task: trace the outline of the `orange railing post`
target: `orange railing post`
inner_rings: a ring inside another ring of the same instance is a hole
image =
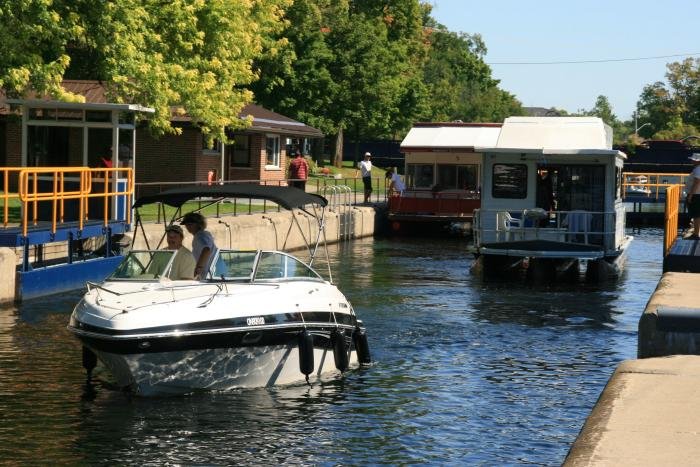
[[[666,256],[670,250],[678,235],[678,221],[679,213],[680,191],[680,186],[669,186],[666,191],[665,211],[664,218],[665,222],[664,231],[664,256]]]
[[[58,223],[65,223],[65,200],[78,200],[78,219],[79,229],[83,229],[85,220],[89,217],[89,198],[99,197],[104,199],[104,211],[103,222],[106,227],[110,222],[109,209],[110,200],[122,197],[129,199],[133,192],[133,170],[129,168],[108,168],[102,169],[83,167],[35,167],[33,168],[8,168],[4,169],[6,179],[3,199],[5,199],[5,224],[7,224],[8,212],[7,204],[12,195],[8,194],[8,178],[10,171],[18,171],[18,197],[22,204],[22,232],[26,237],[28,226],[30,205],[32,209],[32,220],[35,226],[38,222],[38,202],[51,202],[51,231],[55,234]],[[96,174],[101,174],[105,183],[104,189],[96,193],[92,193],[92,177]],[[51,188],[42,191],[39,186],[39,175],[51,176]],[[125,180],[125,189],[112,188],[113,176],[116,180],[120,174]],[[66,189],[66,178],[77,176],[78,185],[76,189]],[[125,206],[125,221],[130,223],[130,205]]]

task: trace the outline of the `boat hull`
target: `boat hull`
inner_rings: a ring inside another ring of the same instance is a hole
[[[122,336],[117,339],[110,335],[101,335],[72,328],[79,339],[111,372],[119,387],[140,395],[179,394],[200,390],[223,390],[293,384],[306,381],[306,375],[301,371],[299,339],[305,328],[291,329],[287,328],[200,335],[195,340],[190,336],[171,334],[166,336],[136,337]],[[309,381],[340,373],[336,365],[335,348],[344,348],[348,357],[349,367],[357,367],[359,360],[354,345],[353,332],[362,332],[363,328],[346,326],[332,327],[324,326],[305,330],[312,336],[313,348],[313,370],[309,375]],[[333,335],[340,336],[344,345],[334,346]],[[200,345],[208,340],[209,346]]]
[[[168,394],[182,394],[199,390],[228,390],[240,388],[252,388],[303,383],[306,376],[300,372],[298,347],[290,344],[257,347],[222,348],[134,354],[118,354],[95,350],[97,357],[110,371],[120,387],[133,393],[145,396]],[[335,366],[333,352],[330,348],[314,348],[314,371],[309,377],[310,382],[339,373]],[[350,365],[355,368],[358,364],[355,351],[350,349]]]

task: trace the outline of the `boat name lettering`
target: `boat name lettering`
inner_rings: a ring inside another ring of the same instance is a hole
[[[249,317],[251,318],[247,318],[247,325],[251,326],[258,325],[264,325],[265,321],[264,317]]]

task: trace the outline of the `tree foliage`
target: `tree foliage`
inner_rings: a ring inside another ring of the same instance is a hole
[[[430,121],[445,121],[458,120],[476,122],[489,122],[500,121],[508,116],[522,114],[523,110],[514,96],[498,88],[498,81],[492,78],[490,69],[482,59],[487,50],[479,34],[472,35],[452,32],[437,23],[430,29],[429,39],[430,46],[428,59],[424,69],[424,81],[428,90],[427,111],[421,115],[422,119]]]
[[[80,100],[81,96],[70,95],[61,86],[62,78],[102,79],[109,83],[109,98],[116,102],[133,102],[155,108],[155,115],[149,118],[149,125],[156,134],[175,131],[170,125],[171,107],[180,105],[205,134],[223,136],[223,128],[240,126],[239,112],[253,97],[247,87],[257,77],[251,63],[263,54],[274,54],[285,40],[272,37],[285,24],[281,21],[284,7],[292,0],[172,0],[166,4],[158,0],[115,0],[107,2],[93,2],[86,0],[0,0],[0,43],[4,44],[0,60],[0,84],[10,96],[25,96],[32,91],[61,100]]]
[[[700,127],[700,59],[687,58],[681,62],[674,62],[667,65],[666,82],[658,82],[645,86],[638,102],[638,126],[649,123],[646,128],[642,128],[639,132],[641,136],[663,139],[678,139],[688,136],[697,135]]]

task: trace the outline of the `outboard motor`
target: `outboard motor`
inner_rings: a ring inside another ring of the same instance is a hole
[[[347,346],[344,332],[338,329],[334,329],[331,334],[331,344],[333,349],[335,365],[337,369],[343,372],[347,370],[349,365],[349,359]]]
[[[305,375],[307,384],[309,381],[309,376],[314,370],[314,358],[313,335],[306,329],[305,329],[299,333],[298,340],[299,362],[299,366],[301,373]]]
[[[353,341],[355,349],[359,363],[363,365],[367,365],[371,363],[371,359],[370,352],[366,330],[362,328],[358,325],[355,329],[353,333]]]

